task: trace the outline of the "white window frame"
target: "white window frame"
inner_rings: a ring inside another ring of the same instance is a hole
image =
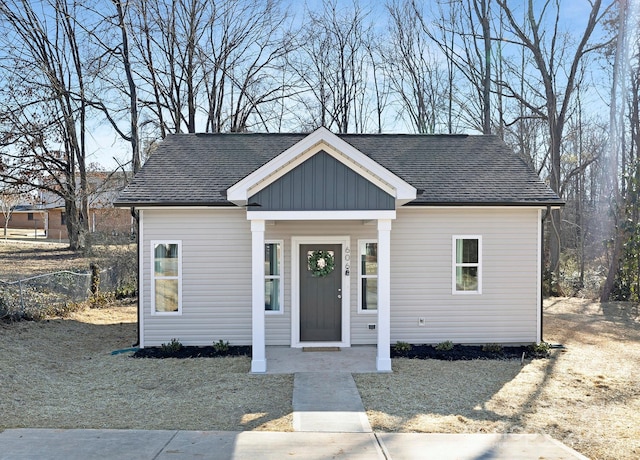
[[[481,295],[482,293],[483,266],[482,235],[452,235],[452,295]],[[462,240],[469,239],[474,239],[478,240],[478,263],[457,263],[456,260],[457,240]],[[457,286],[456,282],[457,278],[457,267],[475,267],[476,265],[478,269],[478,288],[474,291],[463,291],[457,290]]]
[[[152,240],[150,243],[150,271],[151,293],[150,301],[151,307],[151,314],[159,316],[178,316],[182,315],[182,240]],[[158,279],[178,279],[178,310],[173,312],[157,311],[155,303],[155,281]],[[160,244],[176,244],[178,248],[178,276],[155,276],[155,246]]]
[[[284,264],[284,240],[276,240],[270,239],[264,241],[265,248],[267,244],[279,244],[280,246],[279,271],[278,269],[279,275],[267,275],[265,272],[265,284],[267,280],[276,279],[280,279],[279,288],[280,310],[265,310],[265,315],[282,315],[284,312],[284,280],[283,276]]]
[[[362,306],[363,299],[362,284],[362,279],[378,279],[378,272],[374,275],[367,275],[362,272],[361,255],[365,253],[366,249],[366,244],[371,243],[379,244],[377,239],[358,239],[358,252],[356,261],[358,268],[358,314],[371,315],[377,315],[378,311],[378,308],[374,309],[363,309]]]

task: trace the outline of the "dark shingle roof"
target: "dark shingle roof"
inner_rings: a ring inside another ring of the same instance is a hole
[[[411,205],[562,205],[562,200],[519,158],[497,136],[362,134],[344,134],[339,137],[419,190],[418,195]],[[307,134],[176,134],[167,136],[137,175],[116,201],[117,206],[158,206],[179,205],[194,206],[233,205],[225,199],[228,188],[267,162],[304,138]]]

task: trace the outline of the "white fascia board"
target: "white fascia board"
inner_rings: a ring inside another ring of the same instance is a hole
[[[136,206],[135,209],[138,210],[188,210],[186,211],[195,210],[218,211],[224,211],[235,210],[242,211],[245,209],[233,206]],[[128,205],[126,208],[127,209],[131,208]]]
[[[321,127],[232,186],[227,191],[227,199],[240,206],[246,205],[249,197],[271,184],[322,149],[342,163],[396,198],[400,206],[416,198],[417,190],[412,186],[325,128]]]
[[[320,220],[324,221],[329,220],[370,220],[387,219],[392,220],[396,219],[396,210],[374,210],[352,211],[347,211],[247,211],[247,219],[250,220],[298,221],[296,220],[316,221]]]
[[[433,210],[453,210],[457,209],[472,210],[503,210],[510,209],[525,210],[523,209],[531,210],[535,210],[539,209],[546,210],[548,206],[544,205],[501,205],[503,206],[493,205],[486,206],[480,205],[462,205],[458,206],[446,205],[415,205],[411,206],[402,207],[403,210],[422,211],[426,209]],[[557,207],[551,206],[551,209],[561,209],[561,207]]]

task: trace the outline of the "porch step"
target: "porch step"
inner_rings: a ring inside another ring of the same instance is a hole
[[[350,373],[342,372],[302,372],[294,374],[293,407],[293,431],[312,432],[372,432],[358,391],[354,379]]]

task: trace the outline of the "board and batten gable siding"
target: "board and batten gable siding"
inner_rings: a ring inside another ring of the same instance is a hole
[[[250,224],[243,209],[144,209],[143,214],[143,227],[142,258],[144,266],[143,297],[143,346],[158,346],[175,338],[185,345],[210,345],[213,341],[224,340],[234,345],[251,345],[251,237]],[[151,315],[151,241],[180,240],[182,244],[182,315]]]
[[[256,203],[260,206],[251,207],[251,211],[316,211],[339,210],[395,210],[395,199],[390,195],[372,183],[325,152],[321,151],[249,198],[249,203]]]
[[[538,210],[534,208],[404,208],[398,210],[391,233],[391,342],[404,341],[411,343],[438,343],[448,340],[458,343],[530,343],[536,341],[538,321]],[[482,239],[482,294],[452,295],[453,235],[480,235]],[[419,318],[425,318],[425,326],[418,326]]]

